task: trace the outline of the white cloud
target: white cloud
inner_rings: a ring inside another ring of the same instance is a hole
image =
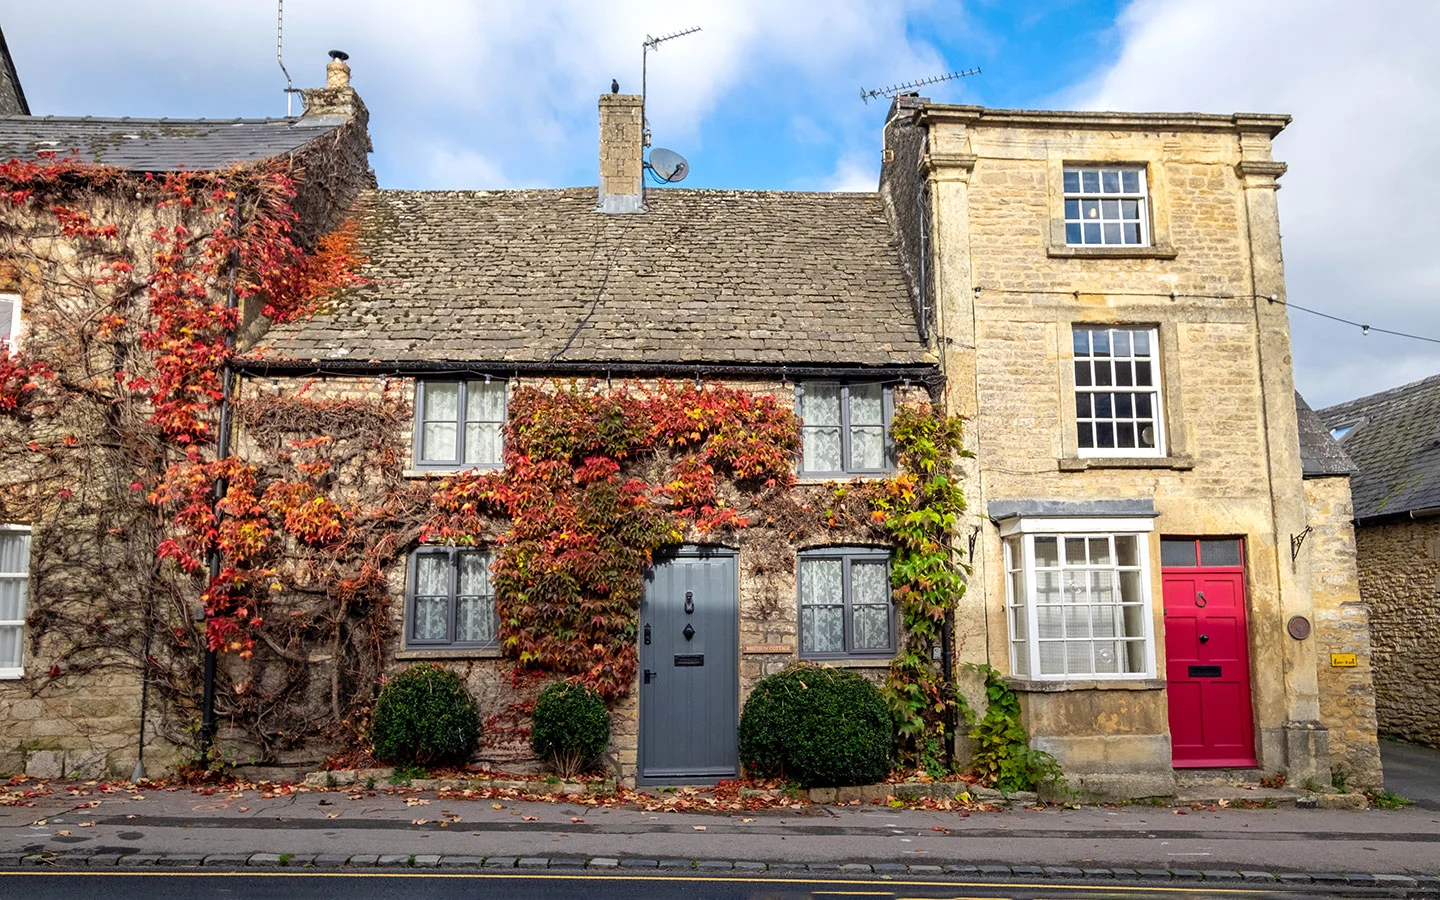
[[[878,151],[867,154],[856,152],[846,154],[838,160],[835,170],[823,184],[820,190],[850,192],[872,192],[877,189],[878,179],[878,165],[873,158],[879,155]]]
[[[1440,337],[1440,271],[1434,248],[1440,229],[1440,167],[1434,162],[1440,139],[1440,56],[1434,38],[1440,30],[1440,4],[1376,0],[1361,7],[1335,0],[1136,0],[1119,17],[1117,61],[1094,81],[1058,97],[1059,103],[1095,109],[1289,112],[1296,120],[1276,141],[1276,157],[1290,163],[1280,196],[1289,297],[1295,303],[1398,330]],[[1330,404],[1440,371],[1440,345],[1370,334],[1296,312],[1291,313],[1298,386],[1315,405]]]
[[[320,84],[329,48],[349,51],[355,84],[369,106],[382,184],[397,187],[447,186],[430,179],[446,169],[407,154],[426,136],[441,131],[449,145],[483,157],[517,184],[594,183],[596,98],[617,77],[624,92],[640,92],[641,40],[698,24],[704,31],[665,44],[649,55],[650,117],[657,143],[681,147],[703,175],[705,123],[732,122],[752,110],[787,110],[810,117],[833,144],[816,152],[836,154],[876,127],[877,111],[858,104],[854,85],[943,68],[937,52],[911,33],[912,14],[925,14],[933,0],[702,0],[666,7],[647,0],[406,0],[292,0],[286,5],[285,58],[296,87]],[[16,5],[4,23],[33,107],[42,113],[193,116],[276,115],[284,112],[283,79],[274,59],[275,2],[196,3],[191,0],[56,0]]]

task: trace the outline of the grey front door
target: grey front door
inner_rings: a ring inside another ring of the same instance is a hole
[[[711,781],[738,775],[738,636],[737,557],[734,551],[708,548],[686,548],[657,560],[648,578],[641,608],[639,774],[642,779]]]

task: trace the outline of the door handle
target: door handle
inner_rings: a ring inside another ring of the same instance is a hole
[[[651,629],[651,625],[648,623],[644,625],[643,632],[643,643],[649,646],[652,642]]]
[[[1199,634],[1199,642],[1203,644],[1208,642],[1210,638],[1207,634]]]
[[[652,679],[658,679],[658,671],[653,671],[646,668],[643,672],[643,683],[647,684],[651,683]]]

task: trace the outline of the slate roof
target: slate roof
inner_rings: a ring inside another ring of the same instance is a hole
[[[1295,397],[1296,401],[1300,446],[1304,478],[1350,475],[1357,471],[1353,462],[1338,442],[1332,437],[1328,428],[1297,391]]]
[[[4,37],[3,31],[0,31],[0,115],[29,115],[30,111],[12,58]]]
[[[262,340],[266,359],[550,364],[588,362],[828,365],[933,364],[919,335],[894,238],[877,194],[651,189],[646,196],[648,212],[625,215],[596,214],[596,188],[506,191],[368,191],[357,202],[361,252],[370,258],[362,274],[371,281],[336,300],[333,310],[303,322],[274,327]]]
[[[88,161],[140,171],[212,170],[284,155],[333,130],[346,120],[340,117],[268,119],[163,119],[33,116],[0,116],[0,158],[33,158],[38,151],[55,151],[62,155],[76,155]]]
[[[1320,417],[1328,428],[1351,427],[1339,441],[1360,471],[1351,481],[1356,517],[1361,520],[1440,506],[1440,375],[1320,410]]]

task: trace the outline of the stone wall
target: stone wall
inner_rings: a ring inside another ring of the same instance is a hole
[[[1360,592],[1369,610],[1376,706],[1380,733],[1440,748],[1440,516],[1375,524],[1361,524],[1356,531]]]
[[[1351,787],[1381,788],[1383,780],[1377,740],[1376,699],[1372,676],[1372,633],[1367,605],[1362,599],[1356,568],[1355,537],[1349,479],[1345,477],[1307,478],[1305,485],[1313,530],[1300,551],[1308,556],[1315,607],[1314,633],[1321,700],[1321,721],[1328,730],[1332,772],[1341,773]],[[1333,666],[1332,654],[1354,655],[1355,667]]]

